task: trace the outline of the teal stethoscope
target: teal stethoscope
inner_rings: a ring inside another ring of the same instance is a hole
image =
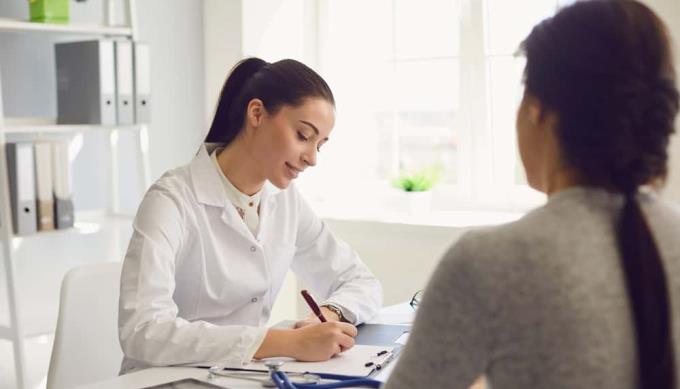
[[[291,381],[287,374],[280,370],[283,363],[282,361],[268,361],[264,363],[269,369],[270,378],[278,389],[328,389],[354,387],[358,387],[379,388],[382,383],[379,381],[365,377],[350,376],[324,373],[312,374],[318,378],[315,383],[300,383],[296,384]],[[321,384],[320,379],[333,380],[336,382]]]
[[[269,387],[281,389],[328,389],[354,387],[358,387],[379,388],[382,382],[377,380],[366,377],[321,373],[286,373],[280,370],[285,362],[278,360],[273,360],[264,362],[268,369],[268,377],[261,377],[264,372],[248,371],[231,372],[226,373],[217,367],[209,369],[208,379],[212,379],[216,376],[222,376],[240,379],[259,381],[263,387]],[[321,380],[331,380],[336,382],[321,383]]]

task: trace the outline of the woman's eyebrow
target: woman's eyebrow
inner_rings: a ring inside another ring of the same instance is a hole
[[[316,134],[317,135],[321,134],[320,133],[316,126],[309,122],[304,120],[300,120],[300,122],[307,125],[313,129]],[[326,141],[329,139],[327,138],[323,139]]]

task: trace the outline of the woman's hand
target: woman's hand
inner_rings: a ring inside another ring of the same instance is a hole
[[[469,389],[486,389],[487,387],[485,378],[482,376],[480,376],[472,385]]]
[[[308,317],[302,320],[300,320],[295,323],[294,328],[301,328],[309,325],[316,324],[320,323],[320,320],[312,312]],[[330,322],[336,322],[340,321],[340,317],[334,312],[325,307],[319,307],[324,317]]]
[[[354,338],[357,334],[357,328],[351,324],[336,321],[323,323],[317,322],[295,329],[269,329],[262,343],[253,358],[258,359],[272,357],[291,357],[301,361],[324,361],[343,351],[350,349],[354,344]]]
[[[331,322],[310,324],[292,331],[293,342],[290,344],[291,350],[291,357],[301,361],[324,361],[330,359],[335,355],[351,348],[354,344],[354,338],[357,334],[357,328],[351,324],[339,322]]]

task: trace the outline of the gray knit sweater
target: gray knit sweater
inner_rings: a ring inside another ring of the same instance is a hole
[[[478,375],[485,374],[493,389],[526,388],[566,388],[633,389],[637,372],[635,345],[631,314],[615,240],[614,225],[623,203],[621,196],[594,189],[572,188],[552,195],[547,204],[513,223],[467,233],[446,254],[431,279],[418,312],[409,342],[384,389],[439,388],[467,388]],[[639,198],[661,252],[669,281],[674,338],[680,333],[680,214],[672,205],[652,195],[640,194]],[[680,356],[679,342],[675,341],[676,361]]]

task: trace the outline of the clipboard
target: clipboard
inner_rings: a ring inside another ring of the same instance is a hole
[[[395,346],[396,341],[403,335],[411,331],[411,325],[397,324],[361,324],[357,326],[358,333],[355,339],[355,344],[361,345],[380,346]],[[285,320],[275,324],[272,328],[293,328],[295,321],[291,320]]]
[[[404,333],[408,333],[411,329],[411,325],[372,324],[361,324],[357,327],[358,333],[355,339],[355,344],[381,346],[394,346],[396,342]]]

